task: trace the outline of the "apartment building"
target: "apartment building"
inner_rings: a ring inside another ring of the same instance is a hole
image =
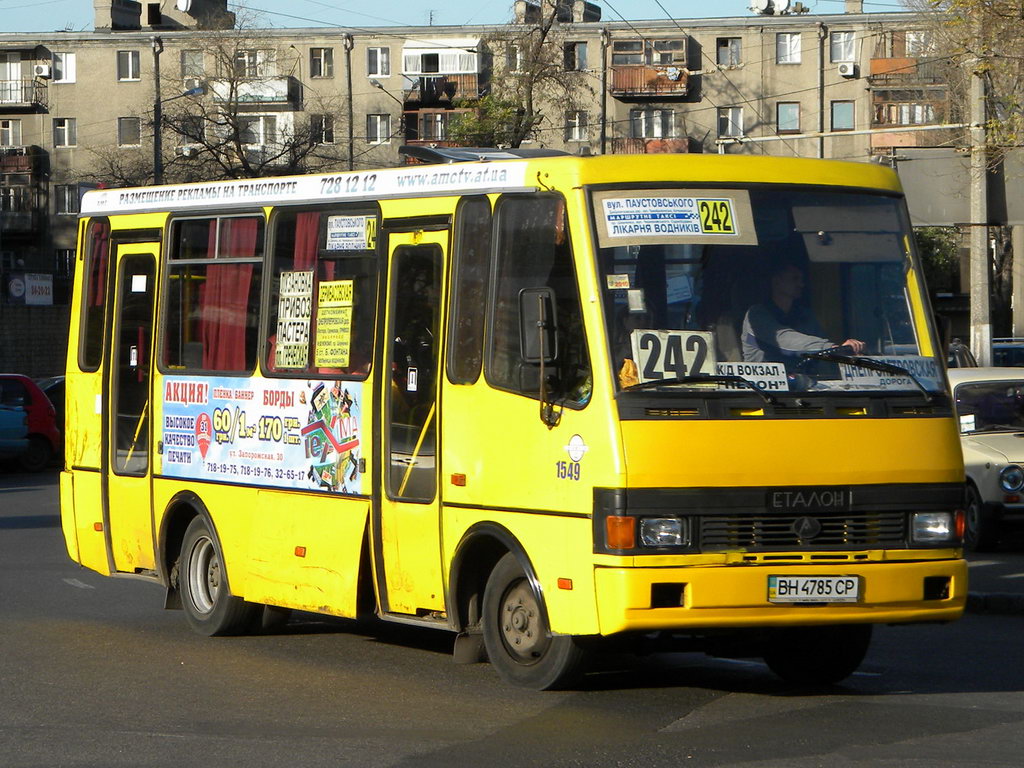
[[[236,30],[225,0],[95,0],[95,31],[0,35],[0,269],[4,288],[0,303],[0,369],[28,366],[43,374],[62,368],[61,320],[40,349],[54,350],[47,359],[25,361],[12,351],[28,332],[12,319],[19,305],[50,301],[61,319],[73,257],[79,196],[85,188],[219,175],[258,175],[389,166],[407,162],[397,149],[403,144],[450,145],[450,127],[469,104],[524,64],[514,34],[535,24],[539,12],[533,0],[519,0],[508,26],[269,29]],[[928,145],[943,132],[905,130],[950,119],[942,62],[929,51],[926,19],[908,13],[864,13],[862,1],[847,0],[844,13],[811,15],[797,2],[787,14],[715,19],[627,20],[608,18],[592,2],[564,2],[548,42],[576,93],[571,103],[542,103],[541,120],[528,143],[578,153],[738,152],[866,160],[901,146]],[[35,335],[46,324],[32,321]]]

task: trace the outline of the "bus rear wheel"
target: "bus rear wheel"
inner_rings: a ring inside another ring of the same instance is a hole
[[[182,605],[189,625],[199,634],[210,636],[242,633],[251,625],[258,607],[230,594],[223,557],[206,521],[198,516],[191,521],[184,535],[179,563],[179,587]]]
[[[774,633],[764,653],[765,662],[774,673],[787,682],[802,685],[828,685],[837,683],[851,675],[860,665],[866,655],[872,635],[872,625],[831,626],[787,628]]]
[[[538,690],[556,689],[572,684],[581,675],[585,654],[572,636],[551,635],[542,599],[513,553],[507,553],[497,564],[488,579],[484,594],[483,609],[483,637],[489,660],[504,680],[517,685]]]

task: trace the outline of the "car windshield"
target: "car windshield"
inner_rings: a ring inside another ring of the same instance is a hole
[[[962,384],[956,387],[955,395],[957,412],[962,433],[972,433],[1006,431],[1024,431],[1024,380],[1004,380],[969,383]]]
[[[939,362],[921,349],[928,327],[916,327],[907,276],[911,263],[909,226],[901,199],[880,194],[787,187],[715,189],[603,190],[592,193],[598,241],[598,266],[613,367],[620,387],[665,388],[750,391],[739,376],[767,392],[852,392],[941,391],[944,386]],[[715,375],[718,382],[692,382],[694,376]]]

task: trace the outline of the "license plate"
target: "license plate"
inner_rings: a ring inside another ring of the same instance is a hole
[[[859,578],[848,576],[768,576],[768,601],[776,603],[844,603],[857,602],[859,598]]]

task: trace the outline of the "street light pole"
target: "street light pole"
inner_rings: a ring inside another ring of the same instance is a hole
[[[160,56],[164,49],[162,39],[158,37],[152,37],[152,43],[154,66],[154,99],[153,114],[154,118],[153,157],[153,177],[155,186],[163,183],[162,142],[162,129],[163,125],[162,116],[161,84],[160,69]]]

